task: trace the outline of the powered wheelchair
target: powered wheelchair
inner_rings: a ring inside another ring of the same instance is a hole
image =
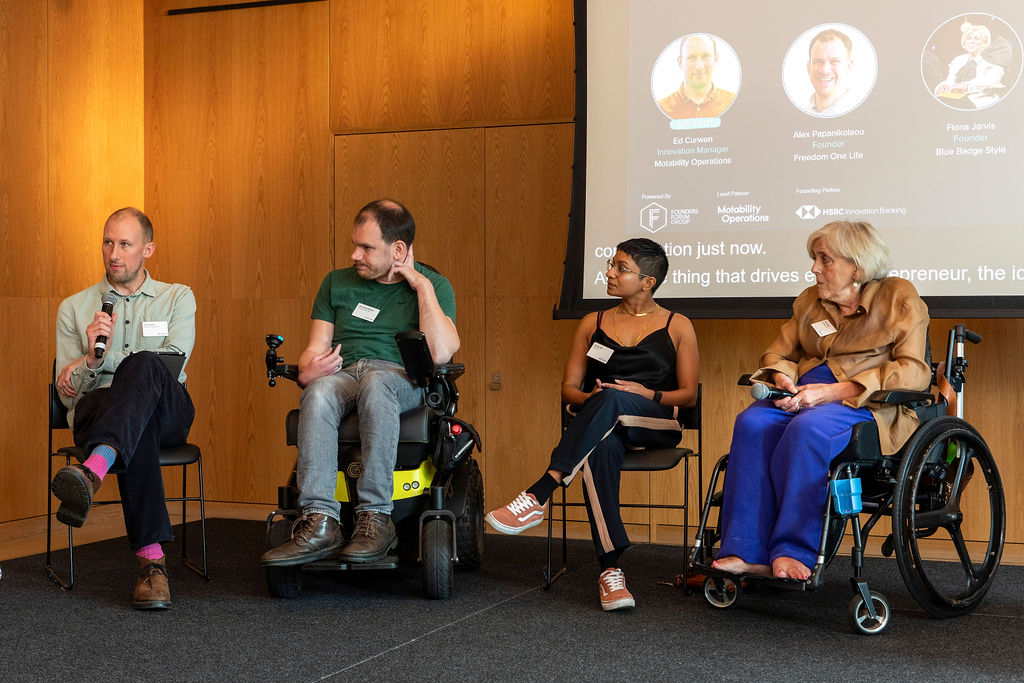
[[[883,594],[870,589],[862,573],[865,547],[869,533],[883,516],[891,517],[891,530],[880,546],[886,558],[895,554],[901,576],[914,600],[936,618],[949,618],[969,613],[980,604],[992,583],[1003,552],[1005,528],[1005,497],[997,466],[982,436],[963,417],[964,382],[967,364],[964,354],[965,341],[978,344],[982,337],[958,324],[950,330],[944,366],[933,364],[933,382],[939,393],[892,390],[877,391],[870,397],[873,402],[906,406],[916,411],[920,425],[898,453],[882,456],[875,421],[855,424],[849,444],[832,462],[818,556],[809,578],[802,580],[732,574],[712,567],[716,545],[721,541],[720,530],[708,523],[711,508],[721,507],[722,492],[717,483],[727,468],[728,454],[720,458],[712,473],[687,571],[705,576],[702,593],[709,606],[728,609],[739,600],[744,585],[764,584],[798,590],[809,590],[821,586],[825,569],[836,556],[848,521],[853,534],[851,583],[854,594],[848,605],[849,622],[861,634],[878,634],[887,627],[892,612]],[[743,376],[739,384],[751,384],[749,375]]]
[[[399,332],[395,337],[409,378],[418,386],[426,388],[424,404],[401,415],[399,441],[394,475],[393,518],[399,538],[398,552],[373,563],[347,563],[332,557],[295,567],[266,567],[268,589],[274,597],[293,598],[301,594],[303,572],[398,568],[400,562],[417,561],[422,565],[424,594],[431,599],[447,599],[453,591],[453,568],[476,569],[481,565],[483,549],[483,481],[479,466],[472,456],[473,449],[481,450],[480,438],[472,425],[455,417],[459,396],[455,380],[465,372],[462,363],[434,364],[422,331]],[[338,481],[335,496],[341,504],[341,526],[347,539],[353,530],[356,481],[362,470],[359,446],[359,418],[354,411],[342,420],[339,430]],[[267,519],[266,546],[269,550],[289,540],[293,523],[300,515],[295,468],[287,484],[278,488],[278,508]],[[298,365],[287,364],[277,352],[284,338],[268,333],[265,362],[269,386],[274,387],[278,377],[298,382]],[[299,410],[289,411],[286,420],[286,444],[295,446]]]

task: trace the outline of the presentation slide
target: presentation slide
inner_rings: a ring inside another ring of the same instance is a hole
[[[659,298],[792,297],[814,281],[805,241],[813,230],[833,220],[865,220],[877,227],[892,252],[891,273],[912,281],[925,297],[989,297],[981,307],[993,307],[992,297],[1024,296],[1024,212],[1016,203],[1024,193],[1024,86],[1020,85],[1024,4],[1021,0],[890,2],[872,0],[825,6],[802,2],[734,0],[696,5],[666,0],[589,0],[586,9],[586,196],[582,299],[605,299],[605,264],[620,240],[646,236],[666,246],[671,268]]]

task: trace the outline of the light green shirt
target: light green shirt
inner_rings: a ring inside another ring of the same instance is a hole
[[[196,301],[191,289],[187,285],[162,283],[151,278],[146,270],[146,278],[142,286],[130,297],[117,293],[105,278],[95,285],[65,299],[59,306],[56,323],[56,373],[69,364],[93,352],[88,347],[87,327],[100,309],[102,296],[110,291],[118,298],[112,311],[117,317],[112,338],[108,340],[102,365],[94,371],[81,361],[71,373],[71,382],[79,394],[72,399],[61,394],[61,400],[68,408],[69,425],[73,425],[74,408],[80,398],[87,392],[110,385],[115,371],[122,360],[133,352],[143,350],[181,352],[186,353],[186,366],[194,345]],[[183,383],[187,377],[183,368],[178,380]]]

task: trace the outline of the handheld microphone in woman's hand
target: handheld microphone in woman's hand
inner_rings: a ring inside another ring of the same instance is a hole
[[[776,387],[772,387],[762,383],[754,383],[750,389],[750,394],[754,399],[759,400],[765,399],[772,400],[777,400],[788,397],[794,396],[795,394],[786,390]]]

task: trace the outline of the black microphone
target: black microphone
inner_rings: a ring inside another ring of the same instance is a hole
[[[757,400],[767,399],[772,400],[777,400],[788,397],[794,396],[795,394],[786,390],[775,387],[771,387],[762,383],[754,383],[750,389],[750,395]]]
[[[113,293],[108,292],[101,299],[102,304],[101,311],[108,315],[112,314],[114,305],[118,299]],[[107,339],[106,335],[98,335],[95,341],[94,354],[96,359],[101,359],[107,346]]]

